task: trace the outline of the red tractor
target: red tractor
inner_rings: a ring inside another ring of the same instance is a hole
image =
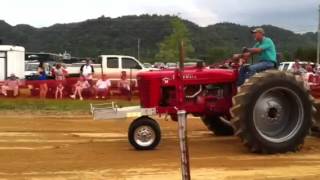
[[[169,115],[173,121],[177,121],[177,110],[184,110],[189,114],[201,118],[204,124],[217,136],[234,134],[240,138],[244,145],[248,147],[251,152],[264,153],[283,153],[291,151],[297,151],[302,147],[305,138],[310,132],[311,127],[315,127],[316,123],[314,120],[320,119],[320,105],[319,101],[314,100],[305,88],[302,78],[296,76],[290,73],[283,72],[276,70],[269,70],[256,74],[247,80],[242,86],[238,87],[236,84],[238,77],[239,62],[249,57],[234,56],[227,66],[222,66],[210,68],[205,67],[199,62],[195,68],[183,68],[172,70],[170,69],[166,70],[142,72],[137,75],[138,84],[140,95],[140,107],[117,108],[113,103],[111,108],[103,108],[91,105],[91,110],[95,119],[108,119],[128,117],[139,117],[130,124],[128,135],[129,142],[138,150],[147,150],[154,149],[159,143],[161,139],[161,133],[159,124],[151,117],[154,115]],[[183,65],[183,55],[180,64]]]
[[[205,125],[216,135],[235,135],[239,137],[243,143],[251,152],[264,153],[284,153],[290,151],[297,151],[302,147],[305,137],[309,134],[311,127],[315,124],[314,120],[320,107],[318,102],[313,99],[305,88],[302,80],[292,74],[275,70],[270,70],[256,74],[246,81],[241,87],[237,87],[236,83],[238,76],[238,66],[215,68],[211,69],[203,66],[200,62],[195,68],[141,72],[137,76],[141,102],[141,108],[139,112],[140,117],[134,120],[130,126],[128,134],[129,141],[137,150],[148,150],[153,149],[159,144],[161,137],[161,133],[159,124],[149,116],[157,114],[170,115],[172,120],[177,121],[177,109],[183,109],[189,114],[201,118]]]

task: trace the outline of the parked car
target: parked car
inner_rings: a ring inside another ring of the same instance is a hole
[[[169,69],[176,69],[178,67],[177,63],[166,63],[166,67]]]
[[[193,67],[197,65],[197,63],[195,62],[188,62],[184,63],[184,66],[187,67]]]
[[[153,64],[153,68],[162,69],[166,68],[165,64],[162,62],[156,62]]]
[[[148,63],[143,63],[144,67],[147,68],[152,68],[152,64]]]
[[[39,61],[26,61],[25,64],[25,79],[30,80],[34,80],[38,79],[37,71],[40,63]],[[55,64],[47,62],[45,64],[44,62],[45,71],[47,75],[49,78],[50,80],[51,74],[51,70]]]

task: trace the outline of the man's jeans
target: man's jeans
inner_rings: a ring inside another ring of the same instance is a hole
[[[261,62],[248,66],[241,67],[239,71],[239,75],[237,83],[238,86],[241,86],[245,81],[247,79],[252,76],[256,73],[267,70],[267,69],[271,69],[275,67],[275,63],[270,61],[259,61]]]

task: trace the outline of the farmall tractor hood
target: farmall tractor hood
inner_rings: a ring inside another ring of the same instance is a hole
[[[221,83],[228,82],[235,82],[237,77],[236,78],[236,74],[234,70],[222,69],[198,69],[194,68],[196,69],[187,69],[183,71],[183,80],[184,78],[186,84],[188,84],[196,81],[198,85],[199,84]],[[171,83],[169,82],[175,79],[175,70],[162,70],[160,71],[149,71],[141,72],[137,75],[137,79],[140,80],[153,80],[155,81],[160,80],[164,82],[162,83]]]

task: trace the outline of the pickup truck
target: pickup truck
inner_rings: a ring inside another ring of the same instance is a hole
[[[293,61],[289,62],[281,62],[278,68],[281,71],[285,71],[292,72],[293,70],[293,69],[295,62]],[[309,64],[313,67],[315,67],[315,64],[311,62],[312,63],[308,62],[304,61],[300,61],[299,63],[302,68],[304,68],[301,70],[306,70],[306,65],[307,67],[308,63],[311,63]]]
[[[141,71],[156,70],[158,69],[153,68],[148,68],[144,67],[142,63],[135,58],[131,56],[115,55],[100,55],[96,64],[92,64],[94,68],[95,72],[94,77],[95,80],[99,78],[102,74],[106,74],[109,79],[111,80],[112,84],[112,86],[116,85],[117,81],[120,79],[121,73],[122,71],[126,71],[128,79],[133,82],[136,86],[136,77],[137,73]],[[85,63],[76,63],[67,65],[66,64],[66,68],[70,76],[73,77],[80,74],[80,67]]]

